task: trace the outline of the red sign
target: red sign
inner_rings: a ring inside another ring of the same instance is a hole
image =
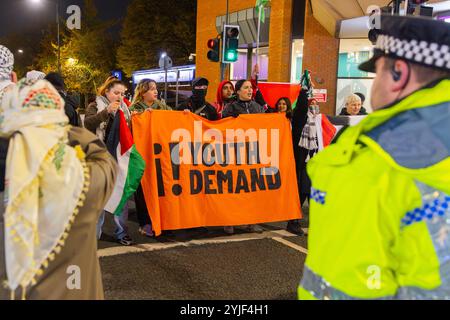
[[[320,103],[326,103],[327,101],[327,89],[314,89],[313,92],[314,99],[315,99]]]

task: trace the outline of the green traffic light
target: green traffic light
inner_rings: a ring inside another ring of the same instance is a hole
[[[227,61],[236,61],[237,59],[237,53],[234,51],[228,51],[226,55],[227,59],[226,57]]]

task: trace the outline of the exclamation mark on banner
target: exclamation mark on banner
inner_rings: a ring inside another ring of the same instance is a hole
[[[165,196],[164,185],[162,172],[161,159],[156,158],[155,160],[155,164],[157,176],[158,195],[159,197],[164,196]],[[162,146],[159,144],[155,143],[154,146],[154,152],[155,156],[161,154],[162,150]]]
[[[171,154],[171,159],[173,180],[175,181],[179,181],[180,179],[180,164],[179,166],[180,161],[179,148],[179,144],[177,143],[172,143],[170,144]],[[172,188],[172,193],[177,196],[179,196],[182,192],[182,186],[179,184],[174,184]],[[175,147],[177,149],[174,151]],[[173,158],[175,157],[176,159]]]

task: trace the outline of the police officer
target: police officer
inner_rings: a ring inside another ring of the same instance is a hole
[[[377,73],[372,88],[371,101],[374,112],[356,126],[346,129],[335,143],[320,153],[309,162],[308,171],[312,181],[309,250],[298,292],[301,299],[450,299],[450,294],[450,55],[450,25],[444,22],[417,17],[395,16],[381,16],[381,29],[372,58],[360,66],[361,70]]]

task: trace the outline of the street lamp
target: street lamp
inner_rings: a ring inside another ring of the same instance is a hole
[[[41,3],[44,1],[52,1],[55,3],[56,7],[57,30],[57,37],[58,55],[58,73],[62,74],[61,73],[61,54],[60,35],[60,25],[59,4],[60,0],[28,0],[36,4]]]
[[[74,66],[78,61],[77,59],[72,58],[68,58],[67,60],[67,64],[70,66]]]
[[[167,77],[168,69],[172,67],[172,59],[168,56],[166,52],[162,52],[160,56],[159,63],[160,68],[165,70],[165,85],[164,98],[166,102],[167,100],[167,94],[168,86]]]

